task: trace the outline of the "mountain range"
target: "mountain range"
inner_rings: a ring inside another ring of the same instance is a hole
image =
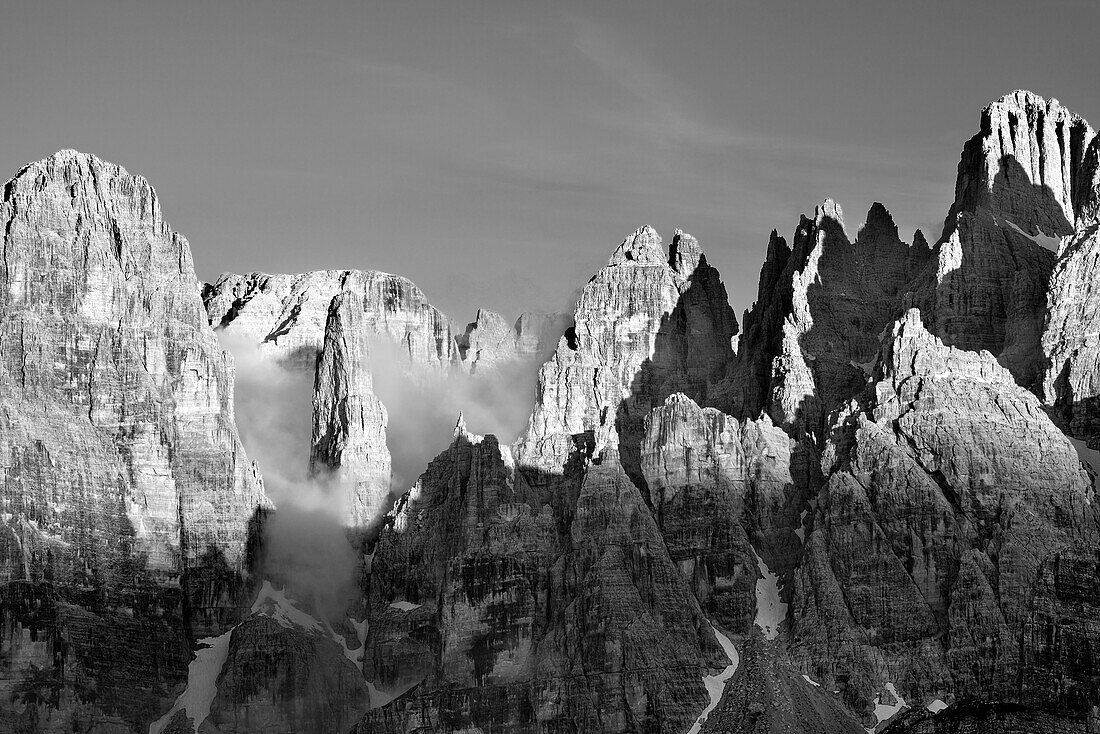
[[[226,274],[210,285],[197,279],[187,241],[166,224],[150,183],[94,156],[66,149],[25,167],[3,187],[0,314],[0,731],[114,734],[379,733],[619,734],[1100,732],[1100,191],[1100,135],[1056,100],[1017,90],[982,109],[978,132],[964,144],[942,232],[903,237],[880,202],[853,229],[831,199],[796,223],[790,239],[770,233],[754,304],[738,320],[720,275],[694,237],[678,229],[667,244],[649,225],[630,233],[582,289],[571,314],[525,314],[513,323],[485,309],[467,323],[447,317],[406,277],[367,270]]]

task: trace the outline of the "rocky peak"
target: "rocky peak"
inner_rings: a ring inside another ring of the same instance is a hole
[[[487,309],[479,308],[474,321],[467,324],[463,333],[456,336],[460,359],[473,365],[480,366],[515,357],[517,346],[516,328],[509,324],[503,316]]]
[[[676,272],[686,277],[690,276],[701,263],[706,265],[706,259],[696,238],[677,229],[669,249],[669,264]]]
[[[913,240],[913,247],[919,250],[924,250],[930,252],[931,248],[922,230],[918,228],[915,230]]]
[[[1030,235],[1062,236],[1073,231],[1080,194],[1077,190],[1084,154],[1094,137],[1094,131],[1084,119],[1066,109],[1055,99],[1046,100],[1031,92],[1019,90],[994,101],[982,111],[980,130],[965,146],[959,166],[954,203],[945,224],[944,238],[953,226],[956,214],[986,209],[996,217],[1010,221]]]
[[[592,430],[600,448],[616,445],[624,430],[632,436],[620,452],[628,463],[634,463],[644,414],[674,391],[670,383],[687,381],[680,389],[705,402],[707,391],[718,381],[732,355],[731,338],[738,328],[718,272],[707,264],[697,241],[680,232],[672,260],[684,270],[669,265],[669,258],[661,248],[661,237],[646,225],[627,238],[600,272],[584,287],[574,312],[574,327],[562,341],[555,356],[543,366],[531,429],[518,450],[533,464],[559,470],[571,450],[571,436]],[[639,473],[628,470],[639,481]]]
[[[374,392],[370,366],[370,329],[367,325],[361,295],[355,291],[344,291],[333,298],[326,323],[323,346],[317,362],[313,398],[313,414],[310,465],[312,474],[329,485],[329,491],[338,493],[343,517],[348,528],[364,529],[374,521],[386,507],[391,478],[391,458],[386,441],[387,411]]]
[[[881,239],[899,240],[897,227],[891,214],[884,205],[879,202],[874,202],[868,212],[865,223],[857,231],[856,241],[875,241]]]
[[[827,197],[820,206],[815,207],[815,214],[813,220],[814,227],[820,230],[826,228],[830,222],[839,227],[841,232],[845,234],[844,229],[844,225],[843,212],[839,204]]]
[[[187,241],[164,222],[154,190],[145,179],[91,155],[65,150],[25,167],[3,187],[0,208],[3,255],[0,270],[0,474],[0,614],[3,618],[1,679],[20,682],[36,670],[52,681],[59,705],[53,727],[69,716],[73,729],[95,719],[123,732],[146,730],[150,711],[168,709],[171,691],[184,680],[193,637],[221,632],[238,621],[253,589],[249,552],[268,503],[259,476],[241,446],[232,412],[232,367],[205,319]],[[13,725],[7,696],[0,711],[0,729]],[[82,698],[75,690],[104,691],[96,704]]]
[[[919,311],[909,310],[883,334],[883,344],[873,386],[859,397],[860,407],[833,425],[821,465],[827,476],[818,496],[792,603],[795,635],[807,660],[830,660],[818,679],[827,687],[837,678],[848,681],[843,696],[850,709],[871,714],[871,696],[880,696],[886,680],[908,701],[995,700],[1025,704],[1049,712],[1079,706],[1065,691],[1092,687],[1096,674],[1087,666],[1061,665],[1064,646],[1091,626],[1094,612],[1079,604],[1069,587],[1076,572],[1090,578],[1096,572],[1095,547],[1100,529],[1092,488],[1069,441],[1052,423],[1034,395],[1017,385],[1012,375],[990,354],[948,347],[922,324]],[[1058,629],[1053,636],[1035,635],[1035,629]],[[866,596],[871,587],[885,591]]]
[[[655,229],[648,225],[644,225],[625,239],[612,255],[609,261],[609,266],[620,265],[627,263],[633,263],[641,265],[654,265],[668,262],[662,246],[662,239]]]
[[[862,389],[868,368],[878,350],[878,335],[901,310],[901,298],[914,271],[920,269],[929,253],[926,248],[914,248],[899,239],[890,213],[880,204],[873,205],[854,242],[847,237],[840,206],[828,199],[816,208],[814,218],[800,217],[791,248],[773,231],[762,271],[758,299],[745,318],[745,332],[730,381],[730,410],[749,419],[766,410],[778,424],[796,435],[814,434],[821,440],[825,414]]]

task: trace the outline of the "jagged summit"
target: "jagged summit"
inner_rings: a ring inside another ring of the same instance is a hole
[[[619,265],[627,263],[633,263],[641,265],[655,265],[667,262],[666,255],[662,246],[662,238],[651,225],[644,225],[628,236],[612,255],[609,261],[609,265]]]
[[[841,207],[837,202],[830,198],[826,198],[822,203],[815,208],[814,221],[817,226],[821,226],[822,221],[827,218],[836,221],[843,229],[844,225],[843,211]]]
[[[1082,162],[1095,133],[1087,121],[1064,107],[1055,99],[1048,100],[1027,90],[1018,90],[996,100],[982,109],[979,132],[966,143],[959,165],[954,203],[948,215],[942,240],[949,236],[958,215],[986,210],[998,218],[1010,221],[1030,235],[1063,236],[1073,231],[1080,197]]]
[[[861,734],[868,726],[908,734],[964,729],[988,714],[1011,730],[1077,731],[1100,707],[1099,649],[1100,509],[1083,439],[1100,446],[1100,184],[1100,146],[1087,124],[1054,101],[1020,90],[987,105],[979,132],[964,148],[949,226],[932,248],[918,229],[907,244],[886,205],[876,201],[850,237],[839,204],[828,198],[799,220],[789,241],[773,230],[740,347],[724,286],[696,238],[677,228],[668,246],[648,224],[632,232],[584,287],[569,319],[527,314],[514,324],[484,308],[468,324],[447,319],[408,278],[369,270],[226,274],[204,290],[207,323],[183,238],[163,235],[151,187],[93,156],[65,150],[26,167],[3,192],[4,255],[0,269],[0,680],[29,690],[58,682],[60,707],[39,706],[50,730],[85,730],[101,705],[82,699],[82,688],[134,700],[113,731],[149,731],[149,718],[168,712],[154,731],[306,731],[314,721],[361,718],[357,731],[583,730],[613,734],[779,730]],[[250,340],[262,359],[293,362],[312,377],[313,467],[345,498],[357,566],[349,609],[297,629],[246,609],[261,574],[251,577],[249,534],[270,508],[232,427],[231,370],[209,324]],[[470,433],[509,375],[487,372],[488,396],[464,397],[430,419],[451,441],[396,503],[387,432],[412,411],[408,400],[382,405],[384,362],[395,348],[400,380],[422,368],[441,381],[556,347],[539,371],[527,433],[511,446]],[[33,709],[0,695],[0,731]],[[1064,237],[1056,255],[1038,232]],[[370,542],[364,527],[389,506]],[[210,690],[209,705],[184,707]]]
[[[147,224],[156,235],[170,237],[182,250],[180,267],[191,268],[189,249],[184,238],[170,229],[163,218],[155,190],[143,176],[131,174],[123,167],[105,160],[95,155],[71,149],[62,149],[47,157],[24,165],[2,188],[6,193],[10,192],[10,203],[16,206],[27,205],[40,194],[39,190],[45,183],[54,182],[80,188],[71,192],[74,201],[80,201],[90,213],[107,214],[120,221],[132,218]],[[150,273],[154,278],[159,273]]]
[[[858,242],[868,238],[889,237],[898,238],[898,228],[889,210],[881,202],[874,202],[868,211],[865,223],[858,229],[856,238]]]
[[[1081,116],[1069,110],[1062,105],[1057,98],[1052,97],[1048,98],[1026,89],[1018,89],[1001,96],[991,102],[982,109],[983,119],[988,112],[994,117],[996,110],[1011,111],[1015,110],[1028,111],[1034,110],[1065,117],[1068,120],[1085,122]]]
[[[699,242],[694,236],[676,228],[674,236],[667,249],[663,245],[663,239],[651,225],[644,225],[626,238],[614,252],[608,262],[609,267],[627,264],[650,266],[666,265],[682,276],[688,277],[701,265],[707,265],[707,260]]]
[[[89,170],[93,167],[100,168],[111,168],[118,171],[120,175],[131,175],[121,166],[107,161],[93,154],[84,152],[69,148],[59,150],[44,158],[24,164],[9,181],[20,177],[30,168],[51,168],[55,170],[57,166],[76,163],[83,166],[84,170]]]

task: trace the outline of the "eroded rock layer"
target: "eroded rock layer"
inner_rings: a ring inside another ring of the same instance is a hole
[[[312,371],[313,360],[323,345],[326,323],[332,301],[339,293],[350,291],[358,294],[364,310],[364,324],[375,334],[386,337],[399,346],[415,364],[423,366],[445,366],[458,359],[455,335],[446,316],[430,304],[422,291],[406,278],[376,271],[328,270],[295,275],[274,275],[254,273],[244,275],[224,274],[215,285],[206,287],[203,293],[210,323],[230,336],[237,335],[259,345],[275,359],[293,364],[297,361]]]
[[[26,167],[5,186],[0,211],[4,234],[0,281],[0,478],[0,534],[0,583],[3,589],[3,704],[22,708],[22,718],[82,721],[98,716],[139,728],[183,676],[192,635],[214,633],[234,623],[250,601],[247,550],[259,509],[266,506],[260,480],[241,447],[232,417],[232,368],[207,324],[187,242],[163,221],[155,192],[145,180],[93,156],[63,151]],[[27,705],[28,690],[52,690],[48,706]]]
[[[678,231],[667,249],[649,226],[632,233],[582,291],[571,320],[524,315],[514,325],[486,309],[458,330],[404,278],[366,271],[321,271],[300,276],[226,276],[203,292],[210,323],[313,380],[312,477],[341,491],[340,562],[349,568],[337,593],[295,596],[249,578],[251,530],[267,510],[256,472],[243,456],[230,413],[230,370],[205,320],[185,242],[163,224],[149,184],[97,159],[66,151],[25,169],[5,188],[0,337],[0,504],[0,730],[189,732],[313,731],[404,732],[845,732],[1092,731],[1100,721],[1100,544],[1097,292],[1100,144],[1088,124],[1052,101],[1019,91],[988,106],[959,166],[955,200],[939,240],[905,242],[884,206],[875,203],[853,238],[831,200],[801,220],[790,243],[773,233],[741,341],[722,281],[693,237]],[[505,383],[514,367],[545,358],[527,431],[511,446],[458,425],[451,441],[389,511],[391,414],[378,399],[381,347],[404,368]],[[364,528],[381,515],[377,536],[353,532],[355,551],[346,558],[345,528]],[[281,584],[293,569],[268,569]]]
[[[390,453],[386,443],[387,411],[374,393],[369,365],[370,343],[360,296],[353,290],[336,295],[331,304],[325,330],[324,342],[317,366],[314,387],[310,468],[315,477],[343,499],[342,513],[349,528],[366,528],[385,508],[390,489],[391,469]]]
[[[1073,716],[1095,704],[1098,671],[1090,664],[1073,664],[1078,649],[1092,649],[1099,631],[1097,609],[1078,589],[1094,584],[1100,528],[1094,489],[1069,440],[1053,425],[1034,396],[1023,390],[994,358],[947,347],[923,327],[917,311],[909,311],[885,340],[872,392],[833,430],[822,464],[828,477],[818,497],[804,561],[796,574],[792,606],[793,658],[827,689],[840,689],[850,709],[870,715],[872,694],[885,697],[888,682],[909,702],[972,700],[1012,703]]]

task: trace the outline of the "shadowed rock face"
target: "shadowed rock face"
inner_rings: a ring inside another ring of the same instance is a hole
[[[324,734],[348,730],[366,710],[368,699],[366,683],[358,669],[343,653],[337,643],[323,635],[262,615],[254,615],[233,629],[226,658],[217,680],[217,693],[212,702],[207,727],[218,734],[245,734],[262,731],[277,734]]]
[[[1046,361],[1042,384],[1042,394],[1046,402],[1053,406],[1058,417],[1073,435],[1085,440],[1094,448],[1100,444],[1100,333],[1097,325],[1100,321],[1100,294],[1097,290],[1097,263],[1100,249],[1100,137],[1094,137],[1087,150],[1078,176],[1077,219],[1076,231],[1063,239],[1061,252],[1052,274],[1047,304],[1049,313],[1042,340]]]
[[[247,549],[255,513],[266,505],[259,479],[240,446],[231,410],[232,368],[207,325],[187,243],[164,223],[154,191],[145,180],[90,155],[63,151],[26,167],[5,186],[0,211],[4,234],[4,256],[0,268],[0,475],[0,535],[4,669],[0,693],[5,707],[26,675],[53,678],[46,688],[67,693],[52,703],[51,720],[79,722],[98,715],[135,726],[147,721],[184,674],[190,637],[216,633],[235,622],[250,600]]]
[[[955,198],[930,266],[914,289],[918,294],[910,303],[920,308],[928,328],[949,345],[973,351],[988,350],[998,357],[1022,386],[1040,390],[1046,362],[1043,357],[1044,325],[1048,318],[1048,289],[1062,290],[1063,286],[1050,284],[1056,250],[1062,249],[1055,238],[1073,235],[1079,219],[1084,224],[1094,207],[1094,132],[1087,122],[1063,108],[1056,100],[1046,100],[1030,92],[1019,91],[995,101],[982,112],[980,132],[966,144],[959,164]]]
[[[646,414],[674,392],[682,392],[702,401],[717,399],[715,389],[733,353],[731,341],[738,327],[718,272],[708,265],[695,238],[679,232],[667,252],[658,234],[647,225],[626,239],[613,254],[609,262],[583,289],[574,317],[574,323],[540,373],[537,399],[528,434],[517,444],[517,461],[548,473],[559,472],[573,450],[574,436],[591,433],[595,456],[608,447],[617,449],[626,472],[637,484],[643,481],[637,459]]]
[[[645,227],[626,240],[582,294],[572,328],[540,375],[540,396],[530,430],[513,452],[458,428],[453,446],[437,458],[398,507],[379,539],[372,562],[371,591],[373,668],[379,688],[399,690],[422,679],[421,687],[367,717],[361,729],[456,731],[488,726],[501,731],[675,731],[688,729],[707,699],[701,677],[721,658],[709,625],[670,553],[639,484],[645,485],[639,458],[646,413],[676,379],[703,392],[722,372],[735,326],[720,282],[691,237],[680,234],[667,254],[654,231]]]
[[[713,639],[693,597],[668,556],[658,528],[640,494],[611,452],[598,465],[578,456],[558,479],[556,496],[534,488],[492,437],[472,436],[459,427],[453,447],[436,459],[399,506],[376,544],[371,581],[371,624],[365,672],[382,691],[400,691],[419,683],[417,688],[367,717],[359,730],[462,731],[474,726],[502,731],[549,731],[571,726],[588,731],[686,730],[706,701],[701,680],[715,654]]]
[[[980,131],[965,145],[958,170],[954,203],[945,223],[944,240],[949,234],[959,213],[985,210],[998,219],[1012,222],[1029,235],[1063,236],[1073,231],[1083,193],[1082,163],[1095,133],[1085,120],[1069,111],[1054,99],[1046,100],[1031,92],[1019,90],[997,100],[982,111]]]
[[[514,325],[483,309],[464,330],[455,330],[407,279],[366,271],[321,271],[300,276],[226,276],[203,292],[211,323],[254,344],[272,360],[314,376],[312,466],[343,486],[347,525],[360,528],[380,508],[390,472],[374,338],[396,345],[411,368],[503,379],[512,363],[547,353],[528,430],[512,447],[457,425],[452,440],[383,519],[375,541],[358,533],[360,586],[350,619],[264,585],[250,611],[249,534],[266,502],[232,425],[228,367],[205,321],[185,242],[165,227],[148,184],[92,157],[65,151],[26,169],[5,188],[0,337],[0,503],[0,730],[65,731],[101,724],[118,731],[200,732],[702,732],[858,731],[871,725],[894,732],[1092,731],[1100,708],[1100,510],[1092,475],[1065,433],[1097,442],[1095,296],[1100,146],[1088,125],[1056,104],[1020,91],[991,104],[961,158],[955,202],[939,242],[902,241],[887,210],[877,203],[852,238],[838,206],[828,200],[785,241],[774,232],[740,345],[724,287],[694,238],[678,231],[667,250],[652,227],[632,233],[584,288],[570,323],[525,315]]]
[[[1023,390],[993,358],[946,347],[910,311],[885,340],[872,392],[833,432],[821,463],[828,477],[820,493],[805,558],[796,575],[793,595],[795,658],[827,688],[841,687],[846,702],[855,712],[889,681],[910,701],[953,700],[1007,701],[1051,711],[1076,712],[1095,698],[1097,670],[1090,665],[1065,665],[1078,645],[1092,646],[1097,632],[1097,609],[1071,589],[1094,578],[1100,529],[1094,490],[1068,439],[1049,421],[1036,397]]]
[[[729,384],[728,404],[732,410],[752,419],[767,411],[774,421],[797,436],[812,436],[815,444],[823,440],[827,413],[863,388],[869,363],[877,352],[879,334],[898,314],[913,272],[925,266],[930,253],[921,236],[912,247],[901,240],[889,212],[879,203],[872,206],[854,241],[848,238],[840,208],[828,199],[810,219],[803,217],[795,233],[793,247],[788,251],[785,241],[774,232],[762,271],[758,299],[745,317],[745,330]]]

